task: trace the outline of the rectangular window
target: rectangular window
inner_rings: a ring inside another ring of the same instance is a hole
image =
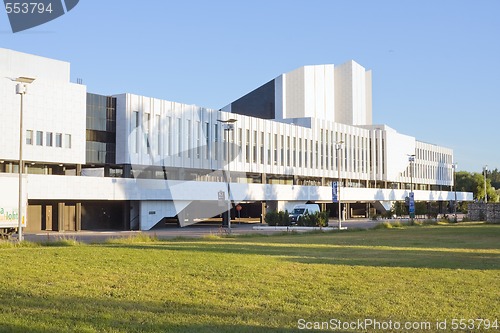
[[[333,168],[335,164],[334,160],[335,158],[334,148],[335,149],[336,149],[335,144],[333,141],[332,143],[330,146],[330,166]],[[332,142],[334,139],[333,130],[331,133],[331,138]]]
[[[261,133],[260,138],[260,163],[263,164],[264,164],[265,157],[264,148],[264,143],[265,137],[264,132],[259,132]]]
[[[56,133],[56,147],[61,148],[62,146],[62,133]]]
[[[253,131],[253,163],[258,163],[257,150],[257,146],[258,140],[257,131]]]
[[[230,153],[229,157],[231,160],[231,161],[236,159],[236,156],[237,152],[235,148],[236,144],[236,132],[233,125],[230,125],[233,127],[231,127],[232,129],[228,131],[228,140],[230,140]]]
[[[241,150],[243,147],[243,132],[242,128],[239,128],[238,131],[238,145],[239,145],[238,149],[240,149],[239,156],[239,162],[242,162],[243,154],[242,155]]]
[[[286,157],[286,165],[289,166],[290,166],[292,162],[291,161],[291,157],[290,153],[291,149],[290,138],[291,137],[287,136],[287,143],[286,150],[287,152]]]
[[[299,138],[298,145],[299,164],[297,165],[300,167],[302,167],[302,140],[303,139]]]
[[[285,159],[284,154],[284,146],[285,144],[284,137],[282,134],[280,137],[280,165],[283,166],[285,165],[284,160]]]
[[[137,111],[133,111],[133,116],[132,121],[133,121],[132,125],[133,129],[131,130],[135,130],[134,142],[132,146],[133,146],[133,153],[138,153],[139,150],[140,134],[139,128],[140,124],[139,112]],[[56,142],[57,140],[57,134],[56,136]]]
[[[319,148],[318,141],[315,141],[315,154],[316,166],[315,166],[317,170],[319,167],[319,157],[318,152],[319,154]]]
[[[51,147],[53,146],[53,133],[51,132],[47,132],[46,135],[46,146]]]
[[[250,163],[250,130],[247,129],[246,132],[246,142],[245,149],[246,153],[245,157],[246,159],[246,163]]]
[[[191,120],[188,119],[186,123],[187,129],[186,133],[187,133],[188,142],[187,151],[188,158],[191,158],[192,156],[192,131]]]
[[[267,151],[267,164],[270,165],[271,165],[272,161],[271,149],[272,139],[271,141],[272,137],[270,133],[268,134]]]
[[[171,117],[167,117],[166,120],[166,132],[167,130],[166,137],[166,147],[165,152],[167,156],[170,156],[171,154],[171,144],[172,140],[171,121]]]
[[[295,136],[293,139],[293,149],[292,154],[293,158],[293,162],[292,166],[295,167],[297,166],[297,162],[296,158],[297,154],[297,140]]]
[[[219,128],[218,124],[214,124],[214,139],[215,145],[214,150],[215,160],[218,160],[219,158]]]
[[[273,149],[274,147],[274,157],[273,161],[274,165],[277,165],[278,161],[278,135],[276,134],[274,134]]]
[[[43,132],[41,131],[37,131],[36,134],[36,145],[39,146],[43,146]]]
[[[161,122],[160,115],[156,115],[156,130],[157,138],[156,149],[157,155],[161,155]]]
[[[182,155],[182,140],[183,136],[182,125],[182,120],[181,118],[177,118],[177,124],[178,138],[178,142],[177,153],[178,157],[181,157]]]
[[[304,158],[305,158],[304,161],[304,165],[307,169],[308,165],[308,139],[305,139],[305,143]]]
[[[147,114],[144,114],[144,121],[143,126],[144,136],[146,141],[146,145],[148,149],[148,154],[150,153],[149,150],[150,146],[151,148],[150,141],[150,122],[151,116],[149,113],[145,113]]]
[[[33,131],[31,130],[26,130],[26,144],[28,145],[32,145],[33,143]]]
[[[199,121],[196,122],[197,135],[196,140],[197,140],[196,147],[196,158],[200,159],[201,157],[201,145],[202,131],[201,122]]]
[[[210,126],[208,122],[205,122],[205,158],[208,159],[210,158]]]
[[[329,156],[330,148],[329,150],[330,145],[329,138],[329,132],[327,129],[325,133],[326,139],[325,137],[325,142],[323,143],[325,147],[325,163],[326,169],[330,169],[330,164],[329,166],[330,159],[329,161]]]
[[[71,148],[71,134],[65,134],[64,139],[64,147],[67,148]]]
[[[313,141],[311,138],[310,143],[310,149],[309,147],[310,153],[310,167],[313,168],[314,168],[314,164],[313,160],[314,162],[313,155],[314,152],[313,147]]]
[[[324,164],[324,132],[322,128],[320,131],[320,143],[319,141],[320,149],[320,166],[323,170]]]

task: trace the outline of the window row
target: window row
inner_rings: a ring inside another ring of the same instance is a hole
[[[72,144],[72,139],[71,134],[56,133],[50,132],[36,131],[30,130],[26,130],[26,142],[25,140],[26,145],[47,146],[45,147],[71,148]]]
[[[434,151],[418,148],[416,150],[416,157],[423,160],[427,161],[443,163],[449,164],[453,163],[451,154],[441,153]]]
[[[147,154],[159,156],[172,156],[203,159],[228,160],[228,146],[230,158],[240,162],[272,165],[288,167],[302,167],[320,169],[338,169],[339,161],[343,170],[367,173],[370,169],[371,150],[372,146],[370,138],[337,132],[332,130],[320,129],[318,140],[240,128],[226,129],[226,125],[172,117],[161,119],[160,115],[142,114],[138,111],[133,111],[131,119],[131,127],[133,131],[130,144],[131,152],[136,153],[142,152]],[[378,147],[382,142],[376,144],[377,168],[385,169],[384,147],[381,148],[381,160],[378,159],[379,152]],[[339,140],[345,142],[339,157],[336,144]],[[230,145],[226,145],[228,139]]]
[[[453,175],[451,167],[448,165],[441,165],[437,166],[423,165],[418,163],[412,164],[414,165],[409,165],[407,169],[403,173],[403,177],[406,177],[420,179],[433,179],[443,181],[451,181]]]

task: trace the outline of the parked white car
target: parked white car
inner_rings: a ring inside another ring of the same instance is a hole
[[[295,205],[291,213],[289,213],[291,224],[293,225],[297,223],[300,217],[307,213],[308,214],[313,214],[317,212],[320,212],[320,208],[318,204],[303,204],[299,205]]]

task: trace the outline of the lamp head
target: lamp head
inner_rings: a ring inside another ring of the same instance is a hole
[[[218,122],[225,123],[229,123],[229,124],[237,122],[237,119],[232,118],[225,120],[217,119]]]
[[[36,78],[24,77],[19,77],[13,80],[14,81],[24,83],[31,84],[35,79]]]

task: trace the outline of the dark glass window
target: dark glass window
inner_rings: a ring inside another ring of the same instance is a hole
[[[87,151],[86,158],[88,163],[108,163],[115,164],[116,140],[116,98],[110,96],[106,96],[88,93],[87,98],[86,140],[87,142],[86,147]]]

